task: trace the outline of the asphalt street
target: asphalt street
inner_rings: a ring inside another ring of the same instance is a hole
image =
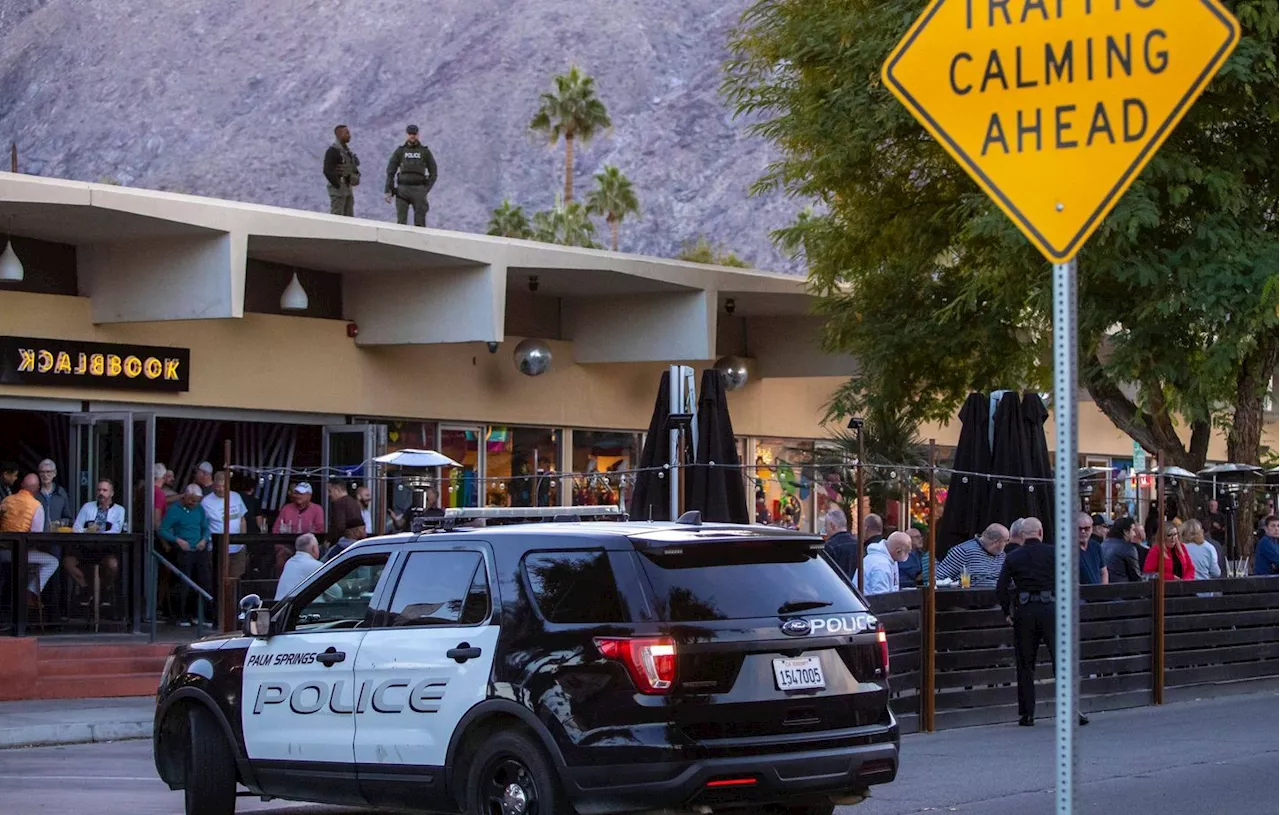
[[[1096,714],[1091,725],[1080,731],[1080,778],[1077,813],[1186,815],[1231,811],[1261,815],[1278,812],[1278,702],[1275,694],[1234,697]],[[873,799],[860,806],[841,809],[841,815],[903,815],[926,812],[1031,815],[1054,812],[1053,726],[1044,719],[1034,728],[1019,728],[1014,725],[961,729],[904,738],[901,771],[895,784],[875,788]],[[182,811],[181,793],[170,792],[155,776],[147,740],[77,746],[0,750],[0,815],[27,815],[31,813],[93,813],[97,815],[179,815]],[[243,799],[238,812],[341,815],[361,811]]]

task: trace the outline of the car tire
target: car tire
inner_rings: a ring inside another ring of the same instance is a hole
[[[507,815],[568,815],[573,812],[560,789],[551,763],[540,744],[522,733],[513,731],[500,731],[487,739],[471,754],[467,770],[465,815],[491,815],[498,812]]]
[[[191,708],[188,715],[189,747],[187,751],[184,779],[185,815],[235,815],[237,773],[234,756],[224,733],[210,712],[199,706]]]

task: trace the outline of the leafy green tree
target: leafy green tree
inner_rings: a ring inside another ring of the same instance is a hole
[[[619,227],[622,220],[631,213],[638,216],[639,210],[638,200],[632,183],[616,166],[606,165],[601,173],[595,174],[596,188],[589,193],[586,200],[586,207],[589,214],[603,215],[611,230],[612,250],[616,252],[619,248]]]
[[[551,209],[535,213],[532,220],[532,239],[541,242],[589,248],[601,248],[594,240],[595,234],[595,226],[583,204],[571,201],[566,203],[557,200],[556,206]]]
[[[735,253],[720,246],[713,244],[704,236],[700,236],[696,241],[686,243],[678,256],[679,259],[691,262],[743,268],[749,268],[750,264],[738,257]]]
[[[564,199],[566,203],[573,200],[573,168],[575,139],[585,143],[612,124],[604,104],[596,95],[594,79],[584,73],[576,66],[572,66],[567,74],[558,75],[553,78],[554,93],[543,93],[540,98],[540,106],[530,123],[530,129],[546,133],[553,146],[563,137],[565,144],[565,170]]]
[[[870,0],[760,0],[746,12],[732,38],[723,91],[735,109],[780,150],[781,157],[755,185],[756,192],[785,192],[821,209],[775,235],[782,246],[807,259],[811,288],[820,298],[827,350],[856,355],[860,371],[834,395],[829,409],[834,417],[887,407],[916,421],[952,419],[967,392],[1020,385],[1046,391],[1052,378],[1050,266],[879,82],[880,65],[926,3],[922,0],[886,4]],[[1277,368],[1277,8],[1274,2],[1227,0],[1243,27],[1241,45],[1080,255],[1079,300],[1080,383],[1117,427],[1170,464],[1197,470],[1204,465],[1213,425],[1228,429],[1228,457],[1238,462],[1259,462],[1264,394]]]
[[[498,236],[526,239],[532,236],[532,228],[523,207],[519,205],[513,205],[508,198],[504,198],[501,204],[492,211],[486,234]]]
[[[902,411],[894,413],[884,406],[879,406],[865,417],[863,450],[865,454],[864,483],[872,511],[884,512],[890,497],[909,502],[914,484],[919,475],[914,469],[928,465],[925,448],[917,434],[917,424]],[[855,470],[852,466],[859,454],[859,443],[855,432],[837,429],[828,439],[826,444],[817,446],[815,459],[819,473],[833,473],[836,477],[832,485],[839,495],[837,502],[852,519],[856,514],[857,487]]]

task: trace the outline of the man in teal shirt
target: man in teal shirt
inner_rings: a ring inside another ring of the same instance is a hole
[[[175,563],[184,574],[204,590],[212,594],[212,552],[208,518],[201,505],[204,495],[200,485],[192,484],[186,487],[178,501],[169,506],[164,516],[158,533],[160,538],[173,546],[172,554]],[[177,625],[190,628],[194,619],[188,615],[187,606],[191,589],[186,581],[180,581]],[[208,620],[200,620],[201,625],[207,624]]]

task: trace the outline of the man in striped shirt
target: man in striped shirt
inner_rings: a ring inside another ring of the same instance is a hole
[[[969,573],[971,588],[991,588],[995,586],[1004,562],[1004,550],[1010,539],[1009,529],[1000,524],[992,524],[978,537],[964,542],[952,548],[938,566],[937,575],[938,579],[958,580],[962,572]]]

